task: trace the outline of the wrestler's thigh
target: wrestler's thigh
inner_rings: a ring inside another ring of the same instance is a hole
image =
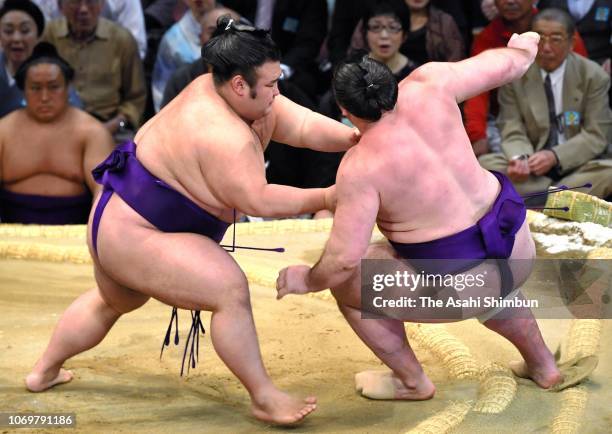
[[[249,303],[248,285],[245,276],[231,256],[217,244],[208,238],[200,235],[188,233],[164,233],[154,229],[137,226],[131,226],[119,232],[110,233],[101,227],[98,241],[99,259],[103,269],[111,278],[122,285],[170,305],[186,309],[215,311],[227,303]]]
[[[529,229],[529,225],[526,218],[521,227],[515,236],[515,241],[510,258],[509,265],[512,271],[514,282],[514,288],[522,286],[528,279],[532,271],[536,254],[535,244]]]
[[[121,285],[108,276],[101,267],[98,261],[94,260],[94,273],[100,295],[107,305],[122,314],[130,312],[144,305],[149,300],[149,296],[133,290]]]

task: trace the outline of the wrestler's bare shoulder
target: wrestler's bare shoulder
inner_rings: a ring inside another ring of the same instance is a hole
[[[445,88],[446,82],[448,78],[443,76],[442,66],[438,63],[434,62],[430,62],[418,68],[400,82],[398,86],[399,93],[398,98],[401,101],[409,100],[420,102],[419,106],[421,109],[426,108],[441,102],[446,102],[451,97]],[[423,97],[427,97],[427,105],[423,104]]]
[[[348,185],[356,183],[373,182],[381,171],[381,169],[385,164],[385,158],[375,151],[375,147],[368,143],[369,138],[362,137],[360,143],[349,149],[345,154],[340,164],[337,174],[337,182]]]
[[[155,117],[144,126],[136,137],[136,141],[140,144],[150,138],[149,130],[156,136],[195,144],[200,148],[204,147],[225,148],[235,149],[253,141],[253,131],[229,106],[217,93],[208,74],[196,79],[178,96]]]
[[[74,107],[69,107],[67,110],[66,117],[64,121],[64,125],[70,128],[73,128],[75,132],[78,132],[86,137],[98,134],[109,135],[108,131],[100,121],[85,111]]]
[[[10,133],[12,129],[22,121],[26,115],[24,109],[19,109],[11,112],[0,118],[0,133]]]

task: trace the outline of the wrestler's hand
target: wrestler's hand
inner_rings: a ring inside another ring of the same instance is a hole
[[[558,164],[557,159],[553,151],[547,150],[543,150],[537,152],[530,156],[528,160],[527,160],[530,172],[537,176],[541,176],[546,174],[554,167]]]
[[[334,185],[327,188],[326,187],[325,194],[325,209],[334,212],[336,207],[337,200],[336,191],[336,186]]]
[[[527,159],[511,159],[509,163],[507,171],[507,176],[514,182],[525,182],[528,178],[530,174],[530,171]]]
[[[307,277],[311,267],[304,265],[297,265],[288,267],[280,271],[276,284],[277,286],[277,299],[281,299],[288,294],[305,294],[312,291],[307,284]]]
[[[519,35],[517,34],[513,34],[507,45],[509,48],[513,48],[520,49],[526,51],[529,55],[530,60],[529,64],[533,62],[538,52],[538,47],[540,39],[540,35],[535,32],[526,32]]]

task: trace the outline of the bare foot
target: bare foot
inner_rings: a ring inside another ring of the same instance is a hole
[[[298,399],[278,390],[276,390],[257,400],[252,400],[252,413],[258,419],[264,422],[275,425],[294,425],[300,423],[305,417],[316,409],[316,397],[308,397],[304,399]]]
[[[73,377],[73,372],[60,368],[59,372],[53,377],[53,375],[49,376],[45,376],[44,374],[35,373],[33,372],[28,375],[25,380],[27,389],[32,392],[41,392],[54,386],[58,384],[65,383],[71,381]]]
[[[407,384],[390,371],[365,371],[360,373],[356,374],[355,378],[357,391],[367,398],[373,399],[396,400],[424,400],[431,399],[435,392],[435,387],[428,377],[423,372],[420,378],[414,380]]]
[[[519,377],[533,380],[539,386],[545,389],[548,389],[563,381],[563,376],[556,366],[546,367],[538,369],[529,369],[524,361],[513,361],[509,363],[510,369]]]

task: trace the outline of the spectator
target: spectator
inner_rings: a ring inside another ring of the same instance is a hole
[[[479,160],[486,169],[506,171],[518,191],[523,194],[544,191],[552,184],[576,186],[592,182],[591,194],[604,198],[612,193],[612,160],[598,160],[608,143],[612,126],[612,116],[608,104],[609,76],[594,62],[572,52],[574,24],[569,14],[557,9],[548,9],[539,13],[534,20],[532,29],[541,35],[540,46],[536,61],[522,78],[501,88],[499,92],[500,110],[499,124],[502,135],[502,153],[484,155]]]
[[[368,7],[374,6],[377,0],[336,0],[329,37],[327,43],[330,61],[335,64],[344,59],[351,44],[351,38],[358,23]],[[430,0],[433,6],[447,13],[455,22],[453,30],[458,27],[465,47],[465,42],[470,40],[473,28],[483,26],[485,20],[480,9],[479,0],[468,0],[460,3],[455,0]],[[464,51],[459,58],[465,57]],[[396,0],[401,3],[405,0]],[[403,51],[404,54],[410,55]]]
[[[92,195],[99,187],[92,178],[91,171],[112,149],[112,140],[109,134],[98,121],[84,112],[68,105],[68,84],[74,73],[71,67],[57,54],[57,50],[50,44],[42,42],[34,48],[32,56],[23,63],[16,74],[17,85],[24,91],[27,103],[26,108],[16,110],[0,120],[0,221],[5,222],[48,224],[86,224],[92,203]]]
[[[165,33],[159,46],[152,76],[152,93],[156,112],[160,109],[164,91],[167,82],[175,70],[181,66],[188,64],[200,58],[201,50],[200,34],[201,30],[200,20],[203,14],[215,7],[215,0],[184,0],[189,7],[185,15]]]
[[[236,11],[243,17],[255,24],[255,27],[270,29],[272,37],[281,51],[281,64],[284,80],[299,88],[299,93],[305,93],[313,100],[320,91],[320,83],[317,59],[327,32],[327,21],[328,13],[326,0],[260,0],[256,1],[246,0],[224,0],[223,5]],[[312,105],[312,102],[300,101],[294,101],[302,105]]]
[[[32,53],[33,48],[44,30],[44,16],[38,7],[32,2],[28,0],[7,0],[0,11],[0,45],[2,49],[0,53],[0,94],[2,98],[0,102],[0,118],[13,110],[26,106],[23,93],[15,83],[14,76],[19,67]],[[82,109],[82,101],[71,86],[69,92],[69,103]]]
[[[410,11],[411,25],[405,41],[402,46],[402,53],[419,64],[423,64],[432,61],[457,61],[465,58],[465,45],[459,29],[452,16],[431,5],[430,0],[404,0]]]
[[[575,0],[571,1],[565,0],[540,0],[537,6],[543,9],[552,7],[565,10],[572,16],[576,24],[577,31],[583,39],[590,58],[604,67],[609,74],[610,72],[610,63],[612,56],[612,0]]]
[[[175,23],[175,18],[173,14],[179,0],[142,0],[144,10],[145,20],[147,24],[146,28],[149,29],[152,27],[159,28],[168,28]]]
[[[208,71],[202,61],[199,58],[188,65],[184,65],[176,70],[166,84],[162,100],[161,107],[162,108],[178,95],[183,89],[197,77]],[[209,40],[216,29],[217,19],[223,15],[228,14],[236,21],[240,21],[240,16],[233,10],[220,6],[216,6],[215,8],[205,13],[200,20],[201,27],[200,40],[202,47]]]
[[[370,57],[388,66],[399,82],[417,67],[414,60],[401,53],[400,48],[407,38],[410,31],[410,16],[405,8],[395,7],[390,3],[380,3],[367,11],[362,20],[365,26],[361,25],[362,33],[362,39],[369,52]]]
[[[64,17],[49,23],[45,32],[44,39],[54,44],[63,57],[76,68],[75,85],[84,103],[85,110],[103,122],[108,131],[118,139],[126,130],[133,131],[139,126],[144,109],[146,90],[142,65],[135,40],[129,32],[119,25],[100,17],[103,0],[62,0],[60,4]]]
[[[491,21],[497,17],[499,13],[495,4],[495,0],[482,0],[481,3],[481,8],[484,16],[490,21]]]
[[[405,33],[405,38],[399,50],[419,66],[430,61],[457,61],[465,58],[465,47],[462,37],[454,20],[451,16],[432,6],[429,0],[405,0],[405,5],[397,5],[396,9],[409,8],[409,24]],[[357,26],[353,37],[352,50],[363,48],[361,35],[355,36],[363,32],[363,19]]]
[[[530,29],[533,16],[537,11],[534,6],[536,0],[494,0],[500,15],[491,22],[474,40],[471,53],[473,57],[486,49],[505,47],[513,33],[520,34]],[[500,135],[494,120],[498,110],[494,92],[486,92],[468,100],[464,103],[465,126],[476,156],[493,151],[498,152],[500,148]],[[574,49],[577,53],[586,56],[586,51],[582,39],[576,34],[572,39],[574,43]]]
[[[2,47],[0,54],[0,94],[2,98],[0,102],[0,117],[20,107],[24,96],[15,83],[14,76],[20,65],[29,57],[36,42],[44,30],[44,18],[40,10],[32,3],[28,1],[12,0],[7,0],[0,11],[0,43]]]
[[[147,48],[147,38],[145,28],[144,17],[141,2],[137,0],[104,0],[101,16],[120,25],[131,32],[138,44],[139,54],[141,59],[145,59]],[[62,14],[59,5],[63,0],[32,0],[40,7],[48,22],[62,17]]]
[[[361,40],[359,45],[367,47],[369,57],[387,65],[399,82],[417,67],[415,63],[399,51],[402,44],[405,40],[410,24],[410,17],[408,9],[397,3],[385,2],[377,3],[367,8],[360,22],[367,24],[365,26],[359,25]],[[331,89],[321,98],[320,113],[341,121],[341,113]],[[358,58],[362,55],[360,51],[355,51],[354,56]],[[343,122],[349,122],[345,118]]]

